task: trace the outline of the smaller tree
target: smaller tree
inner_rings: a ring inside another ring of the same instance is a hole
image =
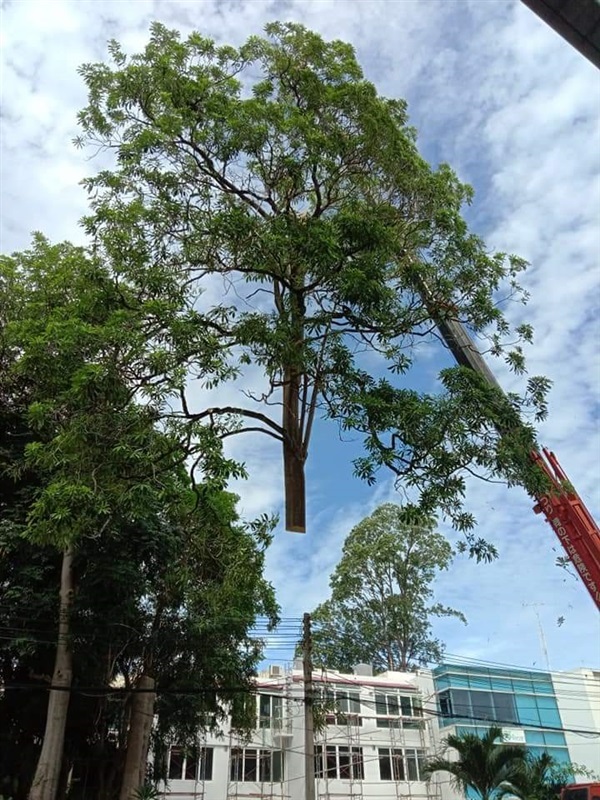
[[[511,778],[510,783],[500,788],[500,795],[504,798],[517,798],[517,800],[559,800],[562,789],[567,785],[577,781],[578,777],[586,779],[597,779],[596,775],[587,768],[581,765],[560,763],[546,751],[536,755],[528,754],[527,758],[521,762]]]
[[[502,730],[497,726],[493,726],[482,736],[472,733],[452,734],[448,736],[446,742],[449,747],[456,751],[456,756],[453,760],[441,756],[430,759],[426,766],[426,774],[430,776],[437,771],[448,772],[452,777],[452,783],[466,795],[469,789],[475,792],[481,800],[487,800],[502,793],[507,786],[511,785],[521,772],[526,758],[526,751],[523,746],[502,744]]]
[[[434,520],[415,514],[413,509],[392,504],[384,504],[351,531],[344,544],[342,558],[331,577],[332,597],[313,611],[315,660],[324,666],[347,671],[356,663],[369,662],[377,669],[406,671],[419,665],[441,660],[443,644],[432,635],[431,618],[450,615],[466,622],[464,616],[458,611],[433,602],[433,583],[436,573],[447,568],[454,555],[448,540],[434,530]]]

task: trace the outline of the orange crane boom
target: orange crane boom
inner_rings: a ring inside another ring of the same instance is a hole
[[[535,498],[534,512],[543,515],[556,534],[567,556],[577,571],[596,605],[600,611],[600,531],[592,516],[568,479],[554,454],[543,447],[542,452],[532,451],[531,458],[546,475],[552,486],[551,493]],[[437,303],[423,280],[417,279],[417,290],[423,299],[443,338],[458,364],[474,371],[482,377],[491,385],[502,391],[495,377],[479,352],[465,327],[457,320],[440,313],[441,308],[447,307]]]

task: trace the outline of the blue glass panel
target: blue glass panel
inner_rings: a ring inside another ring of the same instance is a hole
[[[469,679],[467,675],[450,674],[449,677],[451,687],[465,688],[469,688]]]
[[[548,753],[560,763],[569,764],[571,763],[568,752],[567,748],[549,747],[546,749]]]
[[[534,693],[533,684],[531,680],[524,680],[517,676],[513,677],[513,685],[515,691],[523,692],[527,692]]]
[[[508,691],[512,691],[512,681],[507,678],[501,678],[493,676],[491,679],[491,686],[493,690]]]
[[[535,693],[542,694],[554,694],[553,686],[551,681],[534,681],[533,685]]]
[[[491,687],[491,682],[489,676],[479,675],[471,675],[469,681],[471,689],[485,689],[489,690]]]
[[[537,709],[537,705],[533,696],[529,695],[521,695],[517,694],[515,697],[519,722],[526,725],[534,725],[536,726],[540,724],[539,715]]]
[[[434,680],[436,689],[439,690],[446,688],[450,686],[450,681],[448,675],[444,675],[439,677],[435,677]]]
[[[566,746],[566,742],[564,734],[559,732],[545,732],[544,737],[546,745],[551,745]]]
[[[525,731],[525,737],[527,745],[544,745],[545,743],[544,736],[543,732],[539,731]]]
[[[541,755],[545,752],[546,752],[546,748],[542,747],[528,747],[527,749],[529,753],[533,756],[538,757]]]
[[[546,727],[561,727],[561,722],[555,698],[548,696],[538,697],[536,699],[541,724]]]

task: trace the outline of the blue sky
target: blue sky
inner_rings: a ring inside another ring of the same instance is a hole
[[[532,263],[523,280],[531,295],[530,305],[507,308],[511,322],[532,321],[537,335],[527,353],[531,374],[547,374],[553,381],[549,419],[540,427],[540,440],[554,451],[596,518],[600,518],[600,325],[600,73],[517,0],[410,0],[386,1],[291,0],[285,3],[247,2],[113,2],[102,0],[13,1],[2,5],[3,54],[1,175],[3,200],[0,247],[4,252],[27,247],[30,230],[39,229],[53,239],[82,240],[77,221],[85,211],[85,195],[77,183],[97,167],[70,144],[76,130],[75,112],[85,104],[85,89],[75,70],[81,62],[105,59],[107,38],[117,37],[130,52],[144,47],[150,22],[156,19],[185,33],[200,25],[202,33],[236,45],[271,19],[296,20],[326,36],[352,42],[365,72],[382,94],[408,100],[411,123],[418,129],[421,152],[434,164],[446,160],[477,192],[467,219],[491,247],[521,255]],[[497,545],[501,556],[493,565],[477,565],[461,557],[436,583],[437,599],[465,611],[469,626],[448,620],[437,627],[450,653],[512,664],[543,666],[536,611],[545,633],[551,667],[558,669],[600,665],[600,624],[590,599],[578,581],[553,565],[560,550],[548,526],[531,512],[531,502],[522,490],[473,482],[467,504],[481,522],[479,532]],[[353,478],[351,460],[358,452],[357,442],[340,442],[335,425],[317,425],[308,466],[309,531],[304,537],[279,530],[268,557],[268,575],[276,587],[285,617],[297,617],[327,597],[329,575],[337,562],[345,534],[381,502],[401,500],[387,475],[372,489]],[[238,437],[231,447],[247,463],[251,480],[235,486],[246,515],[280,511],[282,499],[280,452],[268,438]],[[433,382],[443,354],[429,351],[423,357],[419,379],[424,387]],[[519,390],[523,383],[500,364],[492,365],[505,388]],[[239,387],[229,391],[228,400],[236,400]],[[287,654],[272,650],[273,661]]]

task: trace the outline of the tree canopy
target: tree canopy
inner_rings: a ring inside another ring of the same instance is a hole
[[[87,64],[80,69],[90,96],[79,117],[82,131],[76,143],[111,153],[114,159],[86,182],[92,212],[85,220],[86,229],[115,271],[133,286],[159,285],[166,304],[174,293],[196,320],[195,342],[187,326],[188,359],[199,386],[213,386],[260,368],[242,402],[204,408],[181,381],[181,417],[203,422],[220,437],[258,431],[282,443],[288,530],[305,530],[304,467],[317,414],[362,434],[366,453],[355,461],[356,474],[372,482],[381,466],[391,468],[399,482],[414,486],[427,513],[439,507],[467,531],[474,519],[462,509],[465,469],[531,485],[540,477],[525,465],[535,436],[530,425],[497,433],[498,417],[507,414],[507,405],[475,376],[457,368],[442,372],[440,393],[419,393],[410,388],[410,370],[418,356],[418,343],[432,339],[431,304],[488,339],[490,348],[518,370],[525,368],[519,341],[532,338],[529,325],[512,331],[496,300],[501,289],[523,300],[517,277],[526,264],[518,257],[488,251],[482,240],[469,231],[461,212],[473,194],[444,163],[433,170],[419,154],[403,101],[381,97],[363,74],[350,44],[327,41],[296,23],[267,24],[265,38],[252,36],[241,47],[221,46],[195,32],[186,38],[156,22],[145,50],[130,57],[115,40],[109,44],[111,63]],[[517,415],[530,404],[538,415],[544,415],[544,379],[530,379],[525,397],[512,397],[508,413]],[[199,339],[214,349],[210,372],[192,351]],[[431,295],[427,303],[418,292],[424,281]],[[173,316],[164,323],[173,332]]]
[[[89,251],[68,244],[52,245],[38,234],[29,251],[2,258],[0,288],[0,473],[3,491],[0,513],[0,628],[8,635],[0,636],[0,788],[14,798],[55,797],[72,767],[83,797],[118,798],[131,748],[136,690],[142,677],[151,675],[158,697],[149,697],[149,713],[160,708],[160,723],[155,732],[157,753],[174,737],[186,742],[206,725],[219,725],[233,696],[249,688],[261,654],[261,642],[250,633],[257,616],[263,615],[271,626],[278,616],[273,589],[262,577],[264,552],[269,542],[273,520],[240,521],[233,496],[223,491],[231,466],[221,455],[220,442],[181,430],[164,410],[178,371],[165,368],[171,351],[151,336],[155,297],[127,291]],[[203,483],[193,485],[184,464],[187,457],[202,458]],[[135,769],[137,783],[146,770],[146,753],[142,747]],[[47,759],[39,748],[40,739],[54,747]]]
[[[464,616],[460,612],[433,601],[435,574],[449,567],[453,554],[449,542],[436,530],[432,520],[416,517],[406,509],[393,504],[384,504],[352,529],[345,541],[341,559],[330,578],[331,598],[313,610],[314,636],[314,661],[324,667],[348,672],[356,663],[371,663],[378,670],[404,671],[441,660],[443,644],[432,635],[432,619],[441,616],[455,617],[465,622]]]

